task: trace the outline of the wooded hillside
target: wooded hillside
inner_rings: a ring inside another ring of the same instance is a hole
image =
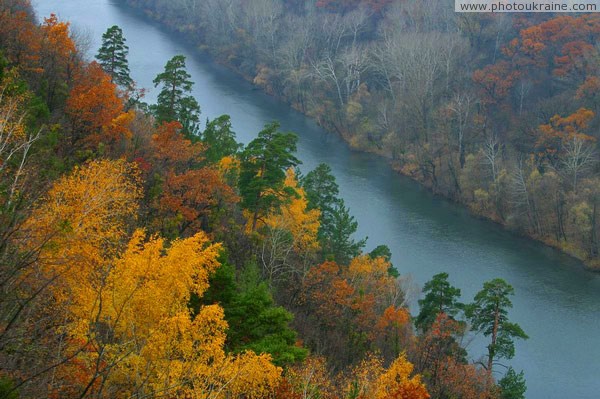
[[[499,278],[486,283],[470,304],[459,303],[460,289],[451,286],[445,273],[437,275],[425,285],[419,315],[410,316],[405,299],[405,282],[385,246],[363,253],[365,241],[353,237],[357,227],[326,164],[303,176],[294,169],[301,161],[295,157],[297,136],[270,122],[246,147],[237,143],[227,114],[199,125],[200,106],[190,94],[192,84],[182,55],[173,57],[153,82],[161,90],[156,104],[147,104],[129,75],[127,41],[118,25],[107,29],[94,62],[85,62],[80,51],[80,40],[67,23],[50,14],[38,25],[27,0],[0,1],[0,397],[13,398],[329,398],[522,398],[525,387],[524,375],[498,365],[514,357],[514,340],[528,337],[510,318],[512,287]],[[462,345],[466,336],[480,332],[489,343],[483,359],[471,359]]]
[[[465,204],[474,212],[565,251],[585,261],[592,268],[599,267],[599,241],[598,204],[600,184],[597,141],[599,128],[597,91],[600,87],[598,37],[600,29],[599,14],[455,14],[453,0],[320,1],[236,0],[198,2],[186,0],[123,0],[199,44],[223,63],[234,68],[263,89],[287,101],[331,131],[340,134],[354,147],[388,156],[397,170],[419,181],[438,193]]]

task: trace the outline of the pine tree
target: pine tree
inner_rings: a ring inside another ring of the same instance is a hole
[[[436,319],[439,313],[443,313],[452,318],[456,315],[463,306],[458,300],[461,294],[461,290],[452,286],[448,281],[449,274],[444,272],[434,275],[432,279],[425,284],[423,288],[425,295],[424,299],[419,300],[420,312],[415,321],[415,326],[423,331],[427,331]]]
[[[349,264],[352,259],[361,254],[362,250],[366,244],[367,238],[356,241],[352,238],[358,227],[358,223],[350,213],[349,209],[345,205],[342,199],[333,210],[331,225],[322,231],[322,250],[325,258],[331,259],[340,264],[345,265]]]
[[[498,385],[501,390],[501,399],[525,399],[525,393],[527,389],[523,371],[516,373],[512,367],[509,368],[504,377],[498,381]]]
[[[157,104],[151,107],[158,123],[176,121],[181,122],[183,132],[189,137],[197,134],[199,130],[199,123],[200,107],[194,97],[190,95],[194,83],[190,80],[191,76],[186,70],[185,56],[181,55],[177,55],[168,61],[163,72],[156,76],[153,81],[155,88],[162,84],[162,88],[157,99]]]
[[[323,259],[333,259],[340,264],[348,264],[352,258],[359,255],[366,243],[366,239],[355,241],[351,236],[356,232],[358,224],[345,205],[343,199],[338,197],[339,189],[330,167],[325,164],[321,164],[301,180],[308,200],[309,209],[319,209],[321,213],[321,222],[318,235],[322,249]]]
[[[205,130],[201,135],[201,140],[208,146],[204,154],[208,162],[212,163],[216,163],[224,157],[234,155],[239,152],[241,146],[243,145],[237,143],[235,133],[232,131],[230,117],[229,115],[221,115],[215,119],[207,121]]]
[[[115,83],[120,86],[129,89],[133,87],[133,81],[131,77],[127,58],[129,49],[125,43],[125,39],[122,31],[120,27],[114,25],[105,32],[102,37],[102,44],[96,57],[105,72],[111,76],[111,82]]]
[[[267,214],[272,208],[276,208],[291,195],[295,194],[293,189],[285,186],[286,170],[297,165],[301,162],[292,154],[296,149],[297,136],[292,133],[278,132],[279,125],[276,121],[265,126],[256,139],[252,140],[241,154],[239,186],[242,202],[242,206],[252,212],[252,230],[256,229],[258,218]]]
[[[502,279],[497,278],[484,283],[483,289],[476,294],[474,299],[474,303],[467,305],[465,312],[471,323],[473,330],[484,333],[484,336],[491,337],[491,341],[488,347],[488,354],[487,371],[491,373],[494,362],[498,359],[502,358],[509,359],[513,358],[515,353],[514,338],[527,339],[528,337],[519,325],[508,321],[508,309],[512,308],[512,303],[509,297],[515,294],[512,286]]]

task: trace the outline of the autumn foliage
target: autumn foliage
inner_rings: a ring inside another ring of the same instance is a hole
[[[391,263],[390,249],[381,245],[369,254],[362,252],[366,240],[353,240],[357,224],[337,194],[337,186],[327,167],[307,179],[296,173],[296,134],[280,132],[278,123],[270,123],[242,151],[227,116],[208,122],[205,132],[177,116],[164,119],[154,108],[132,100],[96,62],[85,63],[68,24],[53,14],[37,26],[27,0],[14,0],[0,5],[0,263],[0,364],[0,396],[18,394],[22,397],[260,399],[423,399],[435,397],[491,398],[498,393],[488,372],[468,362],[459,341],[465,325],[440,312],[429,329],[413,329],[404,286],[407,281]],[[515,58],[501,60],[472,75],[486,108],[500,105],[526,72],[527,57],[543,64],[544,50],[535,40],[563,41],[554,76],[567,77],[587,69],[588,45],[565,42],[545,27],[542,33],[524,32],[522,38],[503,51],[506,58],[512,50]],[[578,111],[543,122],[535,132],[540,155],[556,155],[556,166],[567,163],[574,138],[590,144],[594,111],[582,106]],[[322,14],[358,16],[355,34],[358,41],[363,24],[377,23],[392,6],[391,1],[318,2],[314,5]],[[358,121],[372,94],[371,85],[347,78],[346,93],[339,96]],[[580,90],[582,99],[592,96],[596,83],[590,76]],[[571,161],[574,187],[585,169]],[[271,79],[272,69],[264,67],[259,75],[261,84]],[[579,204],[577,217],[590,217],[590,207]],[[592,195],[592,185],[583,180],[580,190]],[[586,19],[587,29],[594,31],[594,19]],[[447,111],[456,117],[460,103]],[[180,71],[191,88],[183,63]],[[336,109],[333,102],[322,109]]]
[[[82,70],[80,75],[76,78],[77,82],[72,89],[66,104],[66,113],[71,119],[73,134],[73,144],[76,145],[78,139],[85,136],[86,146],[96,149],[101,142],[113,146],[132,135],[128,127],[134,116],[133,111],[125,112],[123,101],[119,96],[116,85],[111,82],[111,77],[104,72],[99,64],[92,62]]]

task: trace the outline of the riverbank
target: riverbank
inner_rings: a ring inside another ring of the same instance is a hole
[[[505,181],[496,180],[488,187],[473,186],[468,195],[464,186],[469,186],[473,176],[477,176],[480,160],[467,160],[467,166],[475,171],[462,176],[444,164],[441,156],[437,158],[422,153],[413,147],[400,155],[396,147],[383,145],[379,142],[365,139],[348,128],[353,124],[344,118],[345,113],[337,113],[333,117],[325,111],[329,105],[311,106],[300,100],[294,101],[276,88],[269,78],[271,72],[264,66],[256,71],[251,67],[252,74],[248,73],[248,65],[228,52],[220,52],[207,45],[194,26],[173,24],[165,16],[128,3],[127,7],[164,27],[199,50],[208,54],[218,63],[232,70],[257,87],[314,120],[327,131],[339,135],[354,150],[376,154],[387,159],[393,170],[416,181],[434,193],[464,206],[475,216],[492,221],[515,234],[544,243],[582,261],[587,269],[593,271],[600,271],[600,261],[597,257],[593,258],[577,242],[561,239],[558,234],[550,234],[551,227],[524,229],[514,217],[505,215],[507,204],[500,204],[500,197],[505,189],[508,172],[504,174]],[[545,216],[533,206],[533,216],[527,216],[531,219],[541,219]],[[451,173],[435,172],[450,169]],[[540,209],[545,204],[537,204]],[[471,154],[473,159],[479,155]],[[443,187],[457,187],[449,189]],[[543,200],[544,194],[540,194]],[[538,225],[544,224],[538,221]]]

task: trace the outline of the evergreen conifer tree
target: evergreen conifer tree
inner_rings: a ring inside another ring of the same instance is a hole
[[[111,76],[111,81],[116,84],[127,89],[133,87],[133,81],[130,75],[129,67],[127,58],[129,49],[125,43],[125,39],[122,31],[120,27],[114,25],[105,32],[102,37],[102,44],[96,57],[103,70]]]

